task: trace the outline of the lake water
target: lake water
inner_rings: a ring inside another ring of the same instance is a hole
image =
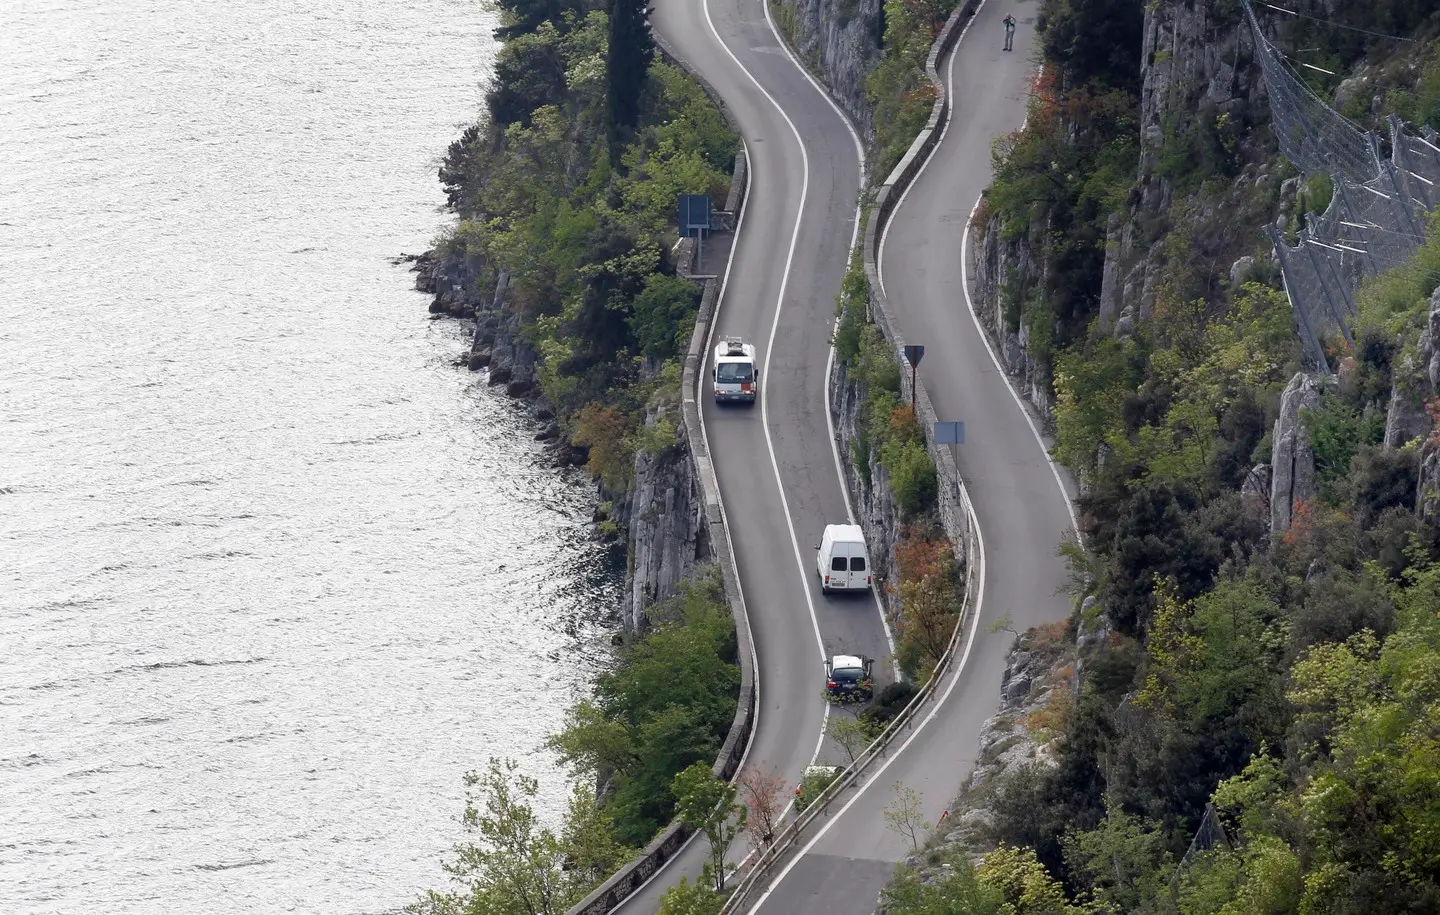
[[[584,480],[550,470],[521,410],[454,362],[468,344],[463,323],[429,320],[411,274],[388,258],[424,249],[445,219],[435,170],[445,147],[480,107],[495,22],[474,0],[242,0],[224,4],[173,0],[7,0],[0,36],[0,796],[0,912],[365,913],[391,911],[444,880],[438,863],[459,834],[463,773],[493,754],[520,757],[542,781],[547,815],[562,809],[566,782],[540,745],[600,661],[618,586],[586,535],[592,496]]]

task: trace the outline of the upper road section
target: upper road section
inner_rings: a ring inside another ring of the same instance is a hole
[[[849,514],[826,409],[827,369],[836,298],[854,236],[861,160],[857,142],[846,121],[786,53],[766,19],[764,4],[749,0],[660,0],[651,21],[668,48],[715,87],[738,122],[749,159],[750,184],[731,258],[727,271],[706,359],[723,336],[740,336],[760,349],[761,402],[753,407],[715,405],[710,394],[708,361],[699,375],[703,422],[718,481],[759,661],[756,729],[744,766],[772,770],[794,785],[818,750],[827,708],[822,698],[824,655],[844,651],[889,659],[888,637],[873,595],[822,597],[814,569],[814,547],[827,523],[845,523]],[[683,875],[696,879],[705,853],[703,837],[695,840],[617,911],[655,913],[660,895]]]
[[[919,372],[940,419],[966,422],[966,443],[959,447],[959,466],[978,520],[983,557],[978,605],[961,644],[962,658],[938,689],[939,703],[920,718],[913,736],[901,735],[885,763],[863,775],[863,785],[807,843],[751,910],[770,915],[861,915],[868,912],[899,861],[912,852],[908,842],[886,828],[883,810],[895,801],[891,786],[897,781],[922,792],[926,820],[935,823],[973,768],[982,724],[994,713],[1011,635],[988,633],[990,623],[1008,613],[1016,630],[1064,618],[1069,606],[1060,589],[1067,579],[1056,548],[1073,523],[1069,498],[1049,460],[1037,426],[998,367],[972,313],[966,289],[967,224],[981,192],[991,180],[990,141],[1022,126],[1033,69],[1035,0],[1002,3],[988,0],[979,9],[939,71],[952,100],[950,119],[933,155],[892,214],[877,261],[882,284],[906,342],[925,344],[928,351]],[[1003,18],[1008,11],[1019,20],[1013,51],[1003,51]]]

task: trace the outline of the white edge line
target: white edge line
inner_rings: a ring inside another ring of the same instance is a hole
[[[779,45],[796,68],[832,108],[851,135],[860,167],[860,173],[857,188],[857,198],[864,193],[867,164],[863,144],[851,120],[829,92],[820,84],[796,56],[775,25],[768,0],[759,0],[769,27]],[[827,359],[825,390],[825,414],[838,478],[846,506],[847,518],[851,523],[857,523],[844,472],[840,450],[830,409],[831,395],[831,381],[835,356],[835,347],[832,341]],[[872,594],[886,640],[896,681],[902,678],[893,635],[877,585],[872,581]],[[857,199],[853,223],[852,236],[846,255],[845,270],[848,274],[850,262],[861,234],[862,203]],[[823,735],[812,761],[812,766],[823,745]],[[838,315],[831,333],[839,327]]]
[[[765,369],[768,373],[773,348],[793,262],[805,213],[805,202],[808,196],[809,173],[808,154],[802,135],[784,109],[754,75],[743,64],[720,36],[711,16],[708,0],[702,0],[702,10],[711,33],[716,42],[784,119],[796,140],[801,152],[803,176],[800,202],[784,267],[773,320],[764,358]],[[768,393],[770,385],[765,383],[760,391],[762,424],[773,471],[780,496],[796,562],[822,663],[824,658],[824,645],[808,577],[802,557],[791,511],[788,504],[768,423]],[[811,762],[817,757],[822,747],[831,707],[825,702],[822,717],[822,725]],[[747,183],[754,170],[754,161],[747,161]],[[711,328],[712,336],[718,323],[720,304],[717,300],[716,319]],[[792,804],[793,800],[781,813],[781,820]],[[710,358],[707,341],[706,362]],[[735,254],[732,246],[731,258]]]
[[[695,396],[702,440],[714,466],[700,393],[721,308],[738,244],[732,243],[721,281],[695,381]],[[737,774],[744,768],[759,728],[761,684],[753,626],[751,626],[750,651],[753,676],[754,701],[753,718],[745,750],[736,769]],[[695,830],[665,862],[640,884],[632,889],[611,911],[619,910],[666,870],[670,864],[678,860],[701,832]],[[742,579],[738,572],[738,560],[735,553],[717,475],[716,480],[716,494],[721,513],[726,540],[737,569],[736,584],[748,625],[749,621],[748,604],[745,599]],[[737,243],[749,208],[753,169],[749,150],[742,136],[740,140],[745,153],[746,169],[746,190],[732,235]]]
[[[976,603],[970,619],[971,627],[964,653],[951,673],[944,694],[939,697],[924,720],[919,723],[898,750],[887,752],[886,760],[841,808],[837,813],[828,816],[828,821],[772,881],[753,906],[747,910],[747,915],[752,915],[760,909],[773,891],[793,869],[864,794],[871,787],[878,783],[885,771],[902,756],[910,744],[921,735],[927,725],[940,713],[960,679],[971,653],[982,615],[987,565],[982,531],[972,505],[969,512],[978,542],[980,561],[979,584]]]

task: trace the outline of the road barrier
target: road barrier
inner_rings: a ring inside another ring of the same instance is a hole
[[[682,382],[682,412],[684,429],[695,478],[700,486],[705,521],[703,541],[708,545],[710,557],[721,569],[725,593],[735,623],[741,679],[736,715],[712,769],[716,776],[729,781],[738,773],[753,731],[758,687],[753,639],[727,531],[727,521],[700,416],[697,386],[724,278],[705,279],[699,311],[683,367]],[[565,915],[608,915],[665,865],[683,846],[692,833],[677,820],[665,828],[638,855],[568,911]],[[739,210],[744,205],[749,162],[743,149],[737,154],[725,210],[734,217],[737,228]],[[698,80],[738,137],[740,128],[711,85],[668,48],[657,32],[656,41],[666,59]]]
[[[783,829],[742,875],[722,909],[722,915],[738,915],[754,893],[776,869],[794,859],[803,848],[802,841],[843,792],[859,785],[865,772],[876,760],[884,758],[891,741],[902,732],[910,732],[920,711],[935,698],[938,687],[953,663],[976,601],[979,584],[976,571],[981,559],[974,511],[950,450],[934,442],[935,410],[923,383],[916,379],[914,389],[917,417],[925,431],[927,448],[942,480],[959,481],[955,487],[940,485],[938,501],[942,524],[967,572],[961,616],[947,648],[925,685],[861,756],[796,819]],[[905,340],[878,279],[878,245],[893,209],[935,147],[949,114],[949,99],[937,69],[939,61],[960,37],[964,23],[974,14],[980,0],[967,0],[951,14],[935,41],[926,62],[926,72],[937,92],[929,120],[876,194],[864,232],[862,258],[870,292],[870,315],[903,364]],[[902,401],[911,396],[911,373],[901,371]]]

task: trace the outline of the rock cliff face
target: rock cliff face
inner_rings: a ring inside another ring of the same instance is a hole
[[[693,578],[698,557],[707,555],[703,503],[686,441],[682,436],[676,445],[654,455],[642,452],[636,456],[633,482],[614,518],[628,530],[630,560],[626,604],[622,611],[625,625],[633,631],[641,626],[647,606],[675,594],[680,583]],[[653,424],[665,418],[679,423],[678,408],[671,406],[651,411],[646,423]]]
[[[995,350],[1008,374],[1017,381],[1023,396],[1039,407],[1043,417],[1049,418],[1053,399],[1048,378],[1040,376],[1041,368],[1028,356],[1029,328],[1023,321],[1007,320],[1006,314],[1018,317],[1023,299],[1043,277],[1043,266],[1025,239],[1006,240],[1002,238],[997,219],[992,219],[981,237],[971,234],[971,255],[975,260],[973,302],[982,326],[996,344]]]
[[[1432,416],[1426,406],[1434,404],[1440,395],[1440,287],[1436,287],[1430,298],[1427,321],[1413,354],[1404,356],[1394,374],[1390,408],[1387,414],[1385,441],[1389,447],[1398,447],[1422,437],[1419,478],[1416,496],[1416,513],[1428,523],[1440,523],[1440,443]]]
[[[871,107],[864,97],[864,80],[881,57],[879,46],[882,0],[775,0],[772,8],[777,26],[808,67],[820,78],[866,138],[872,134]]]
[[[1292,378],[1282,395],[1280,413],[1275,422],[1272,435],[1271,484],[1271,534],[1282,534],[1289,529],[1298,506],[1315,498],[1315,458],[1302,412],[1320,407],[1322,392],[1321,382],[1317,377],[1299,372]]]
[[[1252,64],[1248,33],[1237,8],[1216,16],[1211,3],[1146,4],[1140,58],[1139,162],[1127,214],[1112,216],[1106,228],[1103,272],[1096,312],[1100,329],[1124,338],[1151,315],[1160,287],[1171,274],[1165,238],[1173,223],[1182,220],[1189,236],[1185,249],[1193,256],[1233,265],[1231,281],[1238,285],[1256,265],[1250,252],[1262,226],[1294,199],[1298,179],[1284,188],[1264,164],[1242,168],[1227,193],[1192,202],[1176,186],[1187,160],[1178,139],[1204,135],[1232,145],[1234,154],[1243,161],[1266,161],[1273,146],[1260,71]],[[1047,366],[1036,365],[1029,346],[1030,329],[1021,317],[1027,299],[1041,295],[1050,281],[1044,244],[1052,233],[1044,220],[1030,227],[1020,240],[1001,239],[999,217],[992,216],[972,241],[977,308],[1009,372],[1021,380],[1025,393],[1047,416],[1052,404]]]

